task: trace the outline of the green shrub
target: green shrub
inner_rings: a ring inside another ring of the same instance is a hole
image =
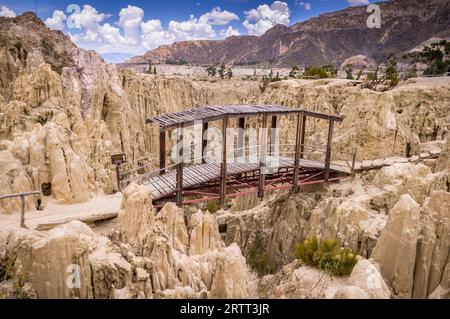
[[[272,270],[270,263],[269,257],[265,251],[264,244],[262,239],[261,234],[257,233],[254,243],[249,255],[249,264],[252,269],[256,271],[259,276],[264,276],[270,274]]]
[[[319,78],[323,79],[324,78],[329,78],[330,76],[326,70],[324,68],[315,66],[309,66],[305,68],[305,70],[303,76],[308,77]]]
[[[303,243],[297,243],[295,251],[295,257],[310,266],[316,267],[336,276],[349,276],[357,262],[356,254],[349,249],[340,248],[339,240],[325,240],[321,241],[317,237],[313,237],[304,241]]]
[[[220,203],[213,201],[212,202],[208,202],[206,206],[206,210],[207,210],[212,214],[216,213],[221,207]]]
[[[390,58],[386,63],[386,76],[387,82],[390,87],[394,87],[399,84],[400,80],[400,79],[397,66],[397,62],[395,58]]]

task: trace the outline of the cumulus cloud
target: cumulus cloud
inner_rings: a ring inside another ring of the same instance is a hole
[[[110,16],[99,12],[93,7],[86,4],[80,12],[76,12],[65,18],[68,25],[73,27],[74,31],[69,30],[71,38],[80,46],[89,49],[94,49],[101,54],[112,53],[122,53],[141,54],[148,50],[153,49],[161,45],[170,44],[176,41],[207,39],[217,39],[233,35],[238,35],[239,31],[228,25],[239,18],[235,13],[216,7],[198,17],[191,15],[187,21],[170,21],[166,29],[158,19],[144,21],[144,10],[136,6],[129,5],[125,8],[121,9],[119,13],[119,20],[114,23],[106,21]],[[55,11],[52,17],[46,21],[49,27],[61,29],[64,17]],[[213,26],[223,26],[222,30],[215,30]]]
[[[300,1],[297,0],[296,2],[297,6],[303,7],[306,11],[308,11],[312,9],[312,4],[310,2],[306,2]]]
[[[89,5],[84,5],[82,11],[73,13],[69,18],[72,22],[74,28],[82,29],[91,30],[98,28],[100,22],[101,22],[109,16],[102,13],[98,13],[96,9]]]
[[[125,37],[136,45],[139,43],[140,31],[141,25],[143,21],[144,12],[141,8],[134,6],[128,5],[128,7],[120,10],[119,17],[120,17],[118,25],[123,28]]]
[[[45,24],[51,29],[58,30],[63,30],[64,28],[64,23],[67,19],[67,17],[63,12],[59,10],[55,10],[53,13],[52,17],[45,20]]]
[[[5,6],[1,6],[0,9],[0,17],[7,17],[11,18],[16,17],[16,13],[12,10]]]
[[[155,48],[159,46],[172,43],[176,40],[174,36],[168,32],[164,30],[160,20],[158,18],[153,20],[149,20],[141,24],[142,35],[141,36],[142,44],[147,50]]]
[[[357,6],[370,5],[369,0],[347,0],[348,4],[351,6]]]
[[[110,16],[99,12],[93,7],[89,5],[85,5],[81,11],[74,13],[67,18],[69,27],[77,29],[81,29],[81,32],[76,34],[70,34],[72,40],[82,47],[89,49],[95,49],[101,54],[115,52],[126,52],[130,46],[134,43],[132,38],[128,39],[122,35],[119,28],[114,26],[109,23],[102,23]]]
[[[243,23],[244,27],[247,29],[249,34],[256,35],[260,35],[264,34],[267,30],[278,24],[288,25],[291,12],[287,3],[279,1],[275,1],[272,5],[269,6],[266,4],[261,5],[256,8],[245,12],[245,20]]]
[[[202,15],[199,19],[200,22],[209,24],[214,25],[226,25],[233,21],[238,20],[239,20],[239,18],[235,13],[227,11],[227,10],[222,11],[220,7],[216,7],[209,12]]]
[[[169,22],[168,32],[174,36],[178,40],[185,40],[208,39],[213,39],[216,37],[216,33],[212,26],[204,21],[200,21],[200,20],[191,15],[189,20],[180,22],[174,21]]]
[[[232,36],[239,36],[240,34],[239,30],[235,29],[231,26],[227,26],[229,27],[220,31],[220,35],[224,38],[226,38]]]

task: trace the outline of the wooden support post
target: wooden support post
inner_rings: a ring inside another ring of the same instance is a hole
[[[329,123],[328,139],[327,144],[326,156],[325,163],[325,182],[329,182],[330,175],[331,155],[332,144],[334,125],[334,121],[332,118]]]
[[[238,148],[238,153],[237,155],[238,159],[243,158],[244,158],[245,154],[244,152],[245,132],[245,118],[239,118],[239,122],[238,127],[239,125],[238,138],[238,143],[237,150]]]
[[[120,164],[116,164],[115,166],[116,174],[117,188],[118,186],[118,192],[121,192],[121,183],[120,168]]]
[[[208,140],[207,131],[209,126],[208,124],[210,123],[206,122],[202,125],[202,163],[202,164],[206,164],[206,160],[205,155],[206,157],[205,151],[208,144]]]
[[[353,152],[352,163],[352,167],[351,169],[352,179],[356,178],[355,177],[355,167],[356,163],[357,149],[355,148]]]
[[[160,132],[160,147],[159,145],[160,151],[160,175],[161,175],[165,174],[166,162],[166,134],[165,130],[161,131]]]
[[[259,178],[258,197],[262,199],[263,197],[264,199],[265,187],[265,177],[267,166],[267,144],[268,122],[268,116],[264,114],[263,118],[262,131],[263,136],[262,134],[260,149],[260,169]]]
[[[22,228],[28,228],[25,225],[25,196],[23,195],[20,196],[21,200],[21,209],[20,226]]]
[[[183,205],[183,168],[184,164],[183,155],[183,132],[179,131],[178,136],[179,137],[177,145],[178,145],[177,151],[178,161],[176,169],[176,173],[177,193],[176,195],[177,199],[177,206],[182,207]],[[178,130],[183,130],[182,129],[182,128],[178,128]]]
[[[228,121],[228,117],[226,116],[223,120],[222,132],[223,136],[222,143],[222,154],[221,173],[220,194],[220,203],[222,207],[225,205],[226,201],[227,192],[226,188],[227,184],[227,133]]]
[[[300,146],[301,144],[300,153],[300,160],[303,159],[304,159],[305,150],[305,146],[306,128],[306,122],[307,118],[306,114],[303,114],[302,119],[301,127],[301,131]]]
[[[303,131],[304,133],[303,126],[304,120],[306,117],[303,113],[299,113],[298,116],[297,120],[296,139],[295,154],[294,169],[293,181],[294,187],[294,192],[298,192],[300,190],[299,186],[299,182],[300,164],[302,156],[302,140],[304,137]]]
[[[276,146],[277,130],[277,116],[272,116],[271,125],[271,129],[270,148],[270,155],[274,155],[275,150]]]
[[[236,156],[238,161],[245,161],[246,155],[245,148],[244,150],[245,144],[245,118],[243,117],[238,119],[238,133],[237,148],[237,152]],[[242,179],[242,174],[237,174],[236,177],[237,181]]]

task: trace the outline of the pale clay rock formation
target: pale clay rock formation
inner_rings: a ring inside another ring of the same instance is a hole
[[[448,273],[450,261],[449,257],[450,249],[450,193],[442,191],[438,191],[431,194],[422,207],[409,195],[403,195],[395,206],[390,210],[389,219],[372,254],[374,260],[380,263],[383,276],[393,288],[395,295],[402,298],[426,298],[431,295],[449,296],[450,290],[450,282]]]
[[[334,277],[311,267],[303,266],[298,262],[294,262],[283,267],[281,271],[274,275],[269,275],[262,278],[260,284],[259,290],[262,291],[263,297],[289,299],[388,299],[392,296],[390,290],[384,281],[376,265],[372,262],[364,259],[360,259],[349,277]]]
[[[359,88],[344,80],[289,80],[270,84],[262,94],[256,82],[236,80],[216,83],[141,74],[107,65],[96,53],[76,48],[68,39],[54,42],[54,55],[48,53],[48,48],[36,47],[26,53],[19,47],[14,54],[5,48],[0,48],[0,66],[3,85],[0,89],[0,184],[3,194],[41,189],[44,203],[48,194],[63,203],[85,202],[95,195],[117,191],[109,156],[123,151],[131,162],[158,151],[158,129],[145,124],[145,117],[207,104],[274,103],[345,116],[344,123],[337,125],[334,140],[336,154],[358,149],[358,160],[413,155],[444,149],[440,158],[417,165],[401,164],[365,174],[353,182],[331,187],[327,193],[277,194],[261,202],[252,197],[236,203],[234,213],[226,212],[218,216],[218,223],[213,216],[200,212],[185,214],[173,205],[167,205],[156,217],[151,204],[151,196],[145,188],[131,184],[125,191],[117,231],[111,235],[111,241],[94,233],[88,226],[75,222],[61,226],[47,233],[24,230],[0,229],[0,276],[4,271],[10,278],[0,284],[0,296],[5,285],[15,293],[40,297],[153,298],[166,297],[246,297],[255,295],[254,278],[247,268],[245,260],[256,246],[262,246],[273,268],[285,275],[295,273],[295,288],[277,280],[277,288],[269,293],[274,296],[378,298],[389,297],[385,286],[375,291],[366,285],[367,271],[376,273],[366,261],[360,261],[349,279],[339,286],[328,285],[327,279],[311,292],[322,272],[292,264],[294,243],[312,236],[339,240],[365,257],[372,257],[380,264],[381,272],[397,297],[450,298],[449,223],[449,146],[450,82],[431,79],[410,80],[390,91],[381,93]],[[75,261],[81,266],[82,280],[80,290],[70,292],[62,282],[66,264]],[[308,121],[307,143],[313,144],[324,140],[327,129],[327,122]],[[0,214],[12,214],[20,209],[19,199],[0,202]],[[292,122],[280,118],[281,139],[294,131]],[[10,35],[31,41],[26,32],[16,26]],[[217,223],[228,226],[224,245],[218,231]],[[36,198],[26,198],[27,210],[35,209],[38,205]],[[400,254],[388,259],[395,250]],[[12,289],[19,284],[20,292]]]
[[[254,295],[252,283],[254,279],[247,269],[246,262],[237,245],[224,246],[220,239],[217,222],[209,213],[204,214],[200,211],[188,217],[186,223],[184,213],[173,204],[167,204],[158,214],[155,219],[153,211],[141,206],[152,207],[148,201],[151,197],[147,188],[133,184],[126,189],[122,209],[118,218],[118,233],[124,242],[123,233],[127,236],[130,245],[137,256],[132,258],[145,258],[146,262],[151,264],[150,271],[154,292],[158,295],[164,296],[168,289],[169,295],[173,294],[173,290],[190,287],[189,292],[196,296],[206,295],[210,298],[242,298]]]
[[[118,219],[118,230],[111,235],[113,242],[106,238],[95,234],[87,225],[79,222],[72,222],[56,228],[46,233],[22,230],[18,232],[14,230],[0,232],[0,265],[9,265],[7,277],[22,288],[26,287],[39,298],[159,298],[171,296],[181,296],[217,298],[246,298],[255,296],[255,279],[247,268],[246,262],[237,245],[224,246],[220,239],[217,223],[211,215],[199,212],[191,216],[188,224],[184,223],[184,212],[171,204],[166,205],[155,220],[151,204],[147,200],[148,190],[133,184],[125,192],[123,208]],[[80,277],[78,289],[71,289],[67,284],[72,264],[78,265]],[[117,237],[122,237],[123,242],[117,241]]]
[[[339,239],[342,245],[350,248],[367,258],[373,258],[379,263],[384,277],[392,287],[395,296],[425,298],[429,296],[442,297],[446,296],[448,287],[448,255],[450,244],[446,235],[450,232],[448,224],[449,200],[447,189],[445,172],[432,173],[427,166],[406,163],[392,166],[331,188],[327,192],[303,193],[294,195],[286,194],[275,194],[255,207],[242,212],[220,212],[218,218],[219,224],[226,225],[227,231],[224,237],[226,243],[236,242],[241,248],[248,261],[254,251],[267,255],[271,268],[283,272],[281,267],[294,259],[293,250],[297,242],[314,236],[325,239]],[[236,203],[243,208],[245,203]],[[418,204],[414,199],[423,204]]]
[[[383,158],[394,155],[405,156],[408,143],[412,154],[419,155],[424,148],[423,144],[446,136],[445,118],[448,113],[450,85],[436,86],[404,85],[390,92],[380,93],[354,87],[344,80],[329,80],[311,81],[289,80],[271,84],[262,95],[256,83],[247,81],[229,81],[226,85],[179,78],[166,78],[136,73],[127,70],[117,71],[115,67],[104,63],[95,53],[77,49],[72,55],[77,66],[63,68],[61,74],[54,72],[38,53],[27,56],[27,66],[15,80],[10,99],[4,99],[0,104],[1,114],[0,149],[9,150],[22,164],[26,173],[32,182],[33,189],[41,190],[43,185],[50,184],[52,196],[67,203],[85,201],[100,193],[110,194],[116,190],[114,175],[109,156],[114,153],[125,152],[129,161],[137,160],[158,150],[158,129],[145,123],[145,118],[161,113],[176,111],[194,106],[210,104],[256,103],[274,103],[296,107],[300,105],[311,110],[345,115],[344,123],[336,127],[335,141],[337,156],[341,152],[352,152],[353,148],[358,148],[358,159]],[[326,121],[312,122],[308,124],[307,143],[323,142],[327,128]],[[294,123],[280,118],[281,139],[292,133]],[[437,147],[444,146],[436,140]]]

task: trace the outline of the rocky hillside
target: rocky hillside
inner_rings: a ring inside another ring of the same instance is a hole
[[[305,22],[288,27],[280,25],[274,27],[260,37],[252,36],[235,36],[219,41],[193,41],[181,42],[159,48],[148,52],[144,55],[131,59],[129,63],[143,63],[149,60],[163,64],[167,59],[182,60],[196,64],[213,64],[218,63],[235,64],[250,64],[268,62],[276,65],[289,67],[295,64],[304,65],[334,63],[340,64],[352,56],[361,55],[374,59],[378,62],[382,62],[392,54],[410,50],[421,43],[450,29],[450,0],[433,0],[429,1],[411,0],[393,0],[380,4],[382,16],[382,27],[378,29],[368,29],[366,22],[369,15],[366,11],[366,7],[355,7],[332,13],[320,15]]]
[[[107,65],[96,53],[79,49],[62,33],[48,30],[32,13],[17,18],[0,20],[1,38],[6,41],[0,50],[0,67],[5,70],[13,70],[4,81],[0,101],[0,161],[2,165],[0,173],[0,183],[5,194],[34,190],[42,191],[44,200],[52,198],[68,203],[85,202],[97,194],[109,194],[115,192],[114,171],[110,164],[110,154],[125,152],[129,161],[134,161],[158,150],[157,129],[145,124],[145,118],[157,114],[176,111],[201,105],[244,103],[274,103],[344,116],[344,123],[338,126],[335,143],[338,151],[352,152],[357,147],[360,159],[373,159],[396,155],[406,156],[407,150],[413,155],[418,155],[432,145],[439,147],[448,134],[450,85],[447,81],[436,82],[432,79],[412,80],[389,92],[380,93],[361,89],[344,80],[325,80],[311,81],[291,80],[270,84],[263,94],[255,81],[229,80],[213,82],[197,81],[176,77],[170,78],[136,73],[126,70],[118,71],[115,66]],[[327,128],[323,122],[309,124],[308,142],[322,140]],[[18,208],[19,201],[9,201],[0,208],[0,212],[11,212]],[[47,49],[45,38],[54,40],[55,52]],[[287,136],[293,123],[285,122],[282,135]],[[21,51],[16,48],[21,43]],[[36,206],[30,202],[29,207]]]
[[[376,92],[356,87],[348,80],[289,80],[272,83],[262,92],[255,81],[231,80],[205,81],[141,74],[107,65],[96,53],[79,49],[62,33],[48,30],[32,13],[12,19],[0,19],[0,65],[2,72],[0,99],[0,193],[5,194],[37,190],[41,192],[40,201],[27,198],[27,219],[50,203],[71,204],[85,202],[98,195],[115,193],[114,171],[110,164],[110,154],[125,152],[129,161],[135,161],[158,150],[158,129],[145,124],[145,117],[207,104],[270,103],[341,115],[346,119],[336,127],[333,153],[358,150],[358,160],[421,154],[434,148],[443,149],[441,157],[418,164],[406,163],[367,172],[346,183],[299,194],[275,193],[261,202],[246,196],[235,202],[232,210],[213,214],[188,208],[182,210],[169,203],[157,214],[151,202],[151,195],[146,187],[132,184],[124,191],[118,218],[92,228],[76,220],[47,231],[19,228],[17,224],[0,224],[0,298],[245,298],[258,297],[281,298],[449,298],[450,290],[450,200],[449,163],[450,145],[450,79],[411,79],[388,92]],[[296,243],[312,236],[337,240],[359,254],[358,262],[349,277],[335,277],[301,263],[292,256]],[[308,120],[306,143],[324,141],[327,130],[326,122]],[[80,289],[71,289],[66,284],[67,269],[75,260],[81,275]],[[9,200],[0,202],[0,214],[18,216],[20,201]],[[257,279],[254,268],[255,251],[270,268],[270,274]],[[282,139],[293,132],[293,123],[282,118],[280,125]],[[47,39],[52,41],[54,49],[49,49]]]

